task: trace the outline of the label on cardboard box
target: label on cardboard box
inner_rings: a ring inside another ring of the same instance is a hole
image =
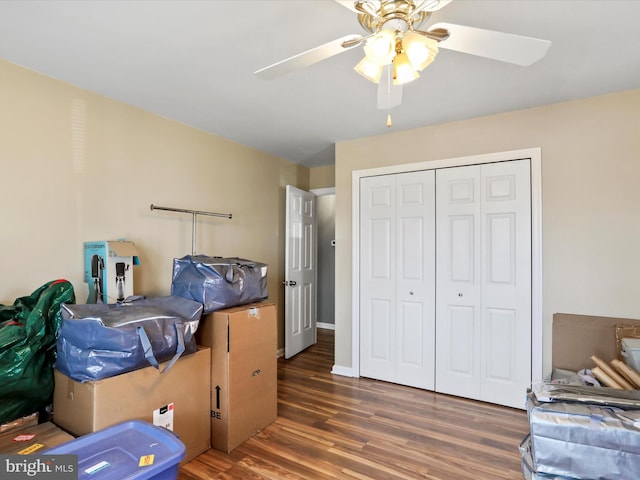
[[[36,437],[36,434],[23,434],[17,436],[12,439],[13,442],[27,442],[31,440]]]
[[[89,297],[86,303],[110,303],[121,302],[126,298],[133,295],[133,270],[131,266],[140,264],[136,247],[132,241],[115,241],[84,242],[84,249],[85,281],[89,287]]]
[[[173,432],[174,416],[174,405],[175,404],[171,403],[153,411],[153,423],[154,425],[163,427]]]
[[[44,447],[44,444],[34,443],[28,447],[18,452],[17,453],[21,455],[27,455],[39,450]]]

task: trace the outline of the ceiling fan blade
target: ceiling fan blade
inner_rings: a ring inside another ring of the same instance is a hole
[[[336,2],[337,3],[341,5],[355,13],[359,13],[355,8],[355,0],[335,0]]]
[[[430,30],[439,28],[447,30],[450,35],[446,40],[442,40],[438,46],[443,48],[523,66],[531,65],[545,56],[551,44],[551,41],[488,30],[443,22],[434,25]]]
[[[361,43],[355,40],[362,40],[363,36],[351,34],[337,39],[293,56],[276,63],[260,69],[255,72],[256,76],[262,79],[271,79],[279,77],[296,70],[306,67],[353,48]],[[346,46],[342,44],[346,42]]]
[[[402,98],[402,85],[393,85],[391,78],[391,66],[387,64],[382,72],[378,86],[377,99],[377,109],[384,110],[389,110],[401,104]]]

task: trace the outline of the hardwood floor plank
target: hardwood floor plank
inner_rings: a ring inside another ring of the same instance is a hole
[[[179,469],[179,480],[232,479],[276,480],[343,479],[518,480],[522,479],[518,446],[529,430],[526,415],[523,411],[364,378],[343,377],[330,374],[333,363],[333,331],[318,330],[318,344],[288,360],[278,359],[278,417],[275,422],[228,454],[217,450],[209,450]]]

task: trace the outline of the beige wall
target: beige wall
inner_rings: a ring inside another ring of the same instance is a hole
[[[350,369],[352,345],[351,297],[352,233],[352,171],[378,167],[436,160],[536,147],[542,150],[543,297],[544,345],[543,370],[546,374],[551,368],[551,333],[552,315],[557,312],[633,318],[640,318],[639,272],[640,262],[640,89],[626,92],[428,127],[340,143],[336,147],[336,334],[335,365]]]
[[[66,278],[73,284],[78,302],[85,303],[88,292],[83,276],[83,241],[125,238],[134,241],[139,249],[141,265],[134,269],[135,293],[153,296],[170,294],[173,259],[191,253],[192,215],[150,210],[150,204],[233,214],[232,220],[202,216],[197,220],[197,252],[212,255],[243,257],[267,263],[270,300],[277,301],[280,321],[278,344],[282,346],[284,238],[284,188],[287,183],[309,189],[309,169],[86,91],[0,60],[0,162],[2,185],[0,192],[0,303],[7,304],[53,279]]]
[[[316,167],[310,169],[310,189],[315,189],[328,188],[335,187],[335,165],[330,165],[326,166]]]

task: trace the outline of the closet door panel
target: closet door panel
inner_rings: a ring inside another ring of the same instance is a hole
[[[482,222],[484,259],[482,274],[482,316],[483,384],[481,400],[522,408],[522,393],[530,386],[531,378],[531,220],[530,165],[529,159],[482,165]]]
[[[396,175],[397,199],[396,215],[397,219],[397,262],[398,268],[396,280],[397,310],[396,350],[397,354],[396,369],[396,383],[433,390],[434,386],[435,334],[435,240],[434,236],[435,222],[435,175],[433,171],[421,171]]]
[[[436,372],[435,391],[471,398],[479,398],[481,391],[480,349],[477,339],[481,332],[480,289],[480,187],[480,165],[437,170],[436,175],[436,228],[437,232],[436,251],[437,274],[436,315]]]
[[[388,381],[395,381],[395,344],[396,302],[395,288],[396,266],[396,254],[395,182],[387,176],[365,178],[361,180],[361,317],[360,325],[361,361],[361,375]]]

